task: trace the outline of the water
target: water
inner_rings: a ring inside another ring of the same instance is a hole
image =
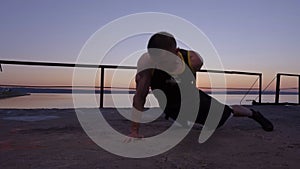
[[[60,108],[74,108],[73,99],[72,94],[61,94],[39,93],[32,93],[31,95],[4,99],[0,99],[0,108]],[[104,107],[131,107],[132,103],[133,94],[104,94]],[[82,99],[81,104],[86,105],[80,107],[99,107],[99,95],[83,94],[75,94],[74,96]],[[226,101],[220,101],[230,105],[236,104],[240,104],[240,100],[242,99],[243,95],[236,94],[236,95],[230,93],[227,97]],[[280,95],[280,102],[285,102],[298,103],[298,95]],[[158,103],[152,94],[148,94],[147,101],[145,107],[158,107]],[[274,102],[276,96],[272,95],[262,95],[262,102]],[[252,100],[258,96],[256,95],[248,95],[241,104],[246,105],[250,105]],[[221,99],[226,95],[219,94],[212,96],[219,100],[223,100]],[[91,104],[89,100],[92,98],[95,102]]]

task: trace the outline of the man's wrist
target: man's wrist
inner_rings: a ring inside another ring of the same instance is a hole
[[[133,106],[131,117],[131,121],[137,123],[141,123],[142,115],[143,111],[141,111],[137,109],[134,107]]]
[[[139,123],[133,122],[132,123],[130,131],[132,133],[138,133],[139,131]]]

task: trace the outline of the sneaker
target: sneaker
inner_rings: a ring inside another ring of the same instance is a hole
[[[265,131],[273,131],[274,128],[272,123],[262,115],[259,111],[256,111],[252,109],[251,110],[253,113],[251,117],[248,117],[254,120],[260,124]]]

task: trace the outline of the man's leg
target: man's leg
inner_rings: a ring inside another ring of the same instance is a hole
[[[253,112],[249,109],[243,106],[237,105],[232,105],[231,107],[233,111],[234,116],[239,117],[251,117],[253,114]]]
[[[248,117],[254,120],[260,124],[265,131],[273,131],[273,124],[267,119],[258,111],[252,110],[254,109],[249,109],[243,106],[237,105],[236,105],[231,106],[231,107],[233,111],[234,116],[239,117]]]
[[[243,106],[237,105],[230,106],[224,105],[224,109],[222,117],[219,123],[218,127],[222,126],[227,120],[232,112],[234,116],[239,117],[248,117],[254,120],[260,124],[265,131],[272,131],[274,127],[272,123],[261,114],[260,112],[249,109]],[[221,103],[214,98],[210,96],[204,92],[200,90],[199,89],[200,100],[200,104],[199,113],[196,122],[202,124],[204,124],[206,119],[207,118],[211,103],[214,102],[214,104],[212,105],[219,106],[223,104]]]
[[[212,105],[220,108],[223,108],[222,116],[217,127],[219,128],[220,127],[225,124],[226,121],[232,116],[233,112],[232,108],[228,107],[230,106],[225,105],[201,90],[199,90],[200,102],[199,112],[197,117],[196,122],[197,123],[204,125],[204,124],[206,121],[208,115]]]

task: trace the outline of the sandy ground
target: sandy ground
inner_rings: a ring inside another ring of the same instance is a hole
[[[137,169],[147,168],[188,169],[196,168],[213,169],[224,168],[228,169],[235,168],[249,168],[253,169],[258,168],[286,169],[299,168],[300,160],[300,106],[250,106],[259,110],[274,123],[276,129],[272,132],[266,132],[261,129],[260,126],[250,119],[246,118],[233,118],[222,128],[217,130],[209,140],[202,144],[198,144],[198,139],[201,129],[200,127],[194,127],[185,139],[172,149],[162,154],[152,157],[137,159],[121,157],[110,153],[95,144],[87,135],[79,124],[75,111],[72,109],[22,109],[18,110],[8,109],[0,109],[0,169],[11,169],[41,168],[45,169],[64,168],[89,169],[97,168],[102,169],[124,168]],[[108,108],[101,111],[114,128],[122,133],[128,133],[129,121],[123,118],[118,113],[116,109],[110,109]],[[141,130],[146,137],[157,134],[165,130],[170,126],[171,122],[167,121],[161,117],[149,124],[143,124]]]

